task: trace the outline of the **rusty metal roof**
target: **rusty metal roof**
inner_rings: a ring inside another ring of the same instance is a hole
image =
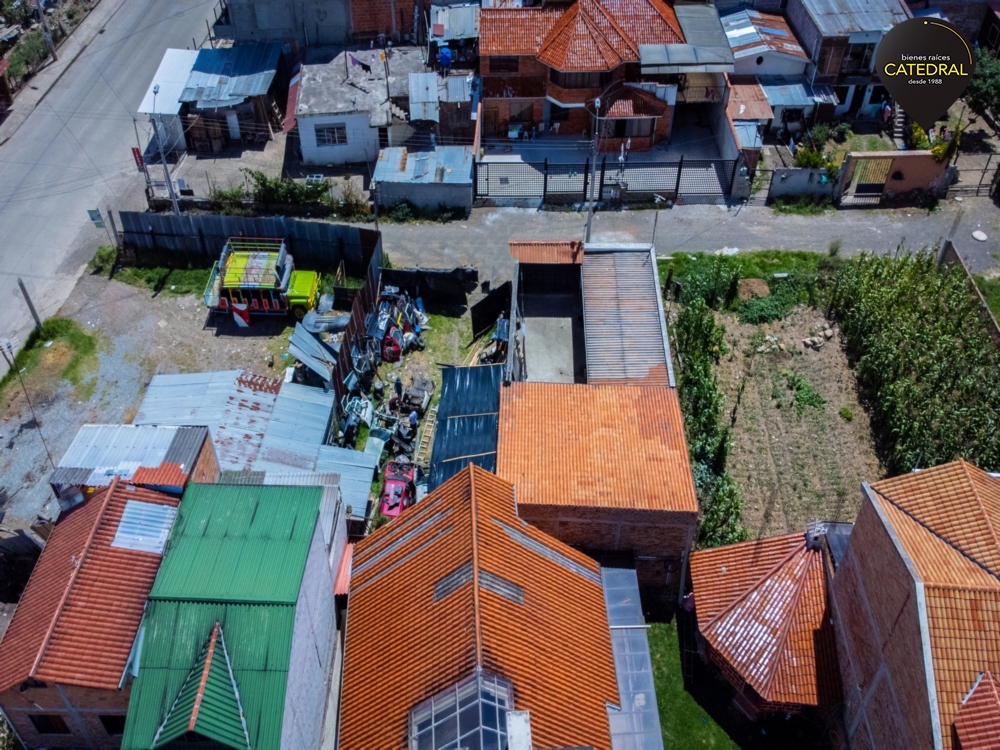
[[[497,474],[516,486],[519,504],[550,505],[633,509],[697,513],[698,507],[693,484],[677,390],[661,387],[514,382],[501,387]]]
[[[509,245],[511,255],[521,263],[536,264],[582,264],[583,258],[584,242],[577,240],[562,240],[552,241],[544,240],[526,241],[510,240]]]
[[[585,339],[588,383],[673,386],[674,380],[664,315],[660,298],[658,275],[653,249],[647,245],[587,245],[584,258],[582,276]]]

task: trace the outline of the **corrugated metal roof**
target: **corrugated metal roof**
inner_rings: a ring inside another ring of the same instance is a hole
[[[116,690],[123,674],[160,561],[160,556],[112,545],[126,506],[133,501],[173,508],[179,500],[174,496],[134,487],[118,480],[61,516],[37,562],[0,646],[0,692],[30,677],[66,684]]]
[[[275,42],[257,42],[236,45],[230,48],[204,49],[200,50],[179,98],[179,102],[196,102],[197,107],[203,109],[235,106],[248,98],[266,94],[276,73],[282,51],[282,44]]]
[[[321,446],[318,450],[316,472],[332,472],[340,475],[340,490],[344,505],[352,508],[352,512],[356,515],[363,513],[367,503],[375,471],[378,466],[378,457],[369,455],[362,452],[333,446]]]
[[[519,504],[614,508],[682,512],[694,514],[698,511],[677,391],[671,388],[656,387],[513,382],[501,388],[500,420],[497,456],[497,475],[516,484]]]
[[[441,100],[451,103],[467,102],[471,101],[472,95],[472,74],[466,75],[451,75],[446,78],[443,93],[444,98]]]
[[[807,60],[808,56],[800,45],[797,38],[782,15],[763,13],[753,10],[744,10],[724,16],[721,20],[727,39],[736,59],[770,51]]]
[[[478,38],[480,23],[480,3],[443,6],[431,5],[431,38],[435,40],[452,40]]]
[[[176,508],[172,506],[135,500],[128,500],[110,546],[126,549],[157,554],[161,554],[165,545],[177,513]]]
[[[803,107],[826,103],[835,104],[839,101],[831,88],[827,86],[818,86],[813,87],[803,78],[786,78],[779,76],[759,77],[760,84],[771,107],[783,106],[796,107]]]
[[[886,30],[910,17],[900,0],[801,0],[803,6],[815,23],[821,34],[826,37],[844,36],[861,31],[877,31]]]
[[[438,91],[439,87],[437,73],[409,73],[409,96],[410,120],[420,120],[439,121]]]
[[[196,602],[176,600],[150,600],[147,609],[139,675],[132,684],[125,730],[121,745],[123,750],[145,750],[153,745],[153,738],[177,699],[186,680],[199,659],[217,622],[222,628],[252,748],[276,748],[281,746],[285,698],[296,610],[292,605],[250,605],[228,602]],[[208,723],[232,725],[219,703],[210,700],[204,704]],[[216,740],[217,730],[201,729],[203,735]]]
[[[322,378],[324,382],[330,382],[333,370],[336,366],[338,349],[320,340],[316,335],[311,333],[300,323],[296,323],[294,330],[289,340],[289,353],[308,367]]]
[[[106,486],[115,475],[129,479],[141,467],[156,469],[168,461],[174,464],[170,469],[171,477],[178,478],[178,473],[186,477],[190,473],[206,436],[205,427],[181,428],[170,426],[132,425],[82,425],[49,481],[55,485],[86,484],[90,486]],[[184,484],[183,480],[169,484]]]
[[[175,115],[179,113],[181,105],[180,98],[199,54],[198,50],[167,49],[137,111],[143,114],[160,114]],[[159,87],[157,93],[152,92],[155,86]]]
[[[738,120],[733,122],[733,126],[737,136],[738,144],[740,148],[753,149],[760,149],[762,146],[762,141],[759,130],[759,126],[757,121],[742,121]]]
[[[471,462],[489,471],[495,471],[500,387],[505,369],[504,365],[448,367],[442,370],[441,400],[439,404],[430,469],[430,489],[438,487]]]
[[[434,184],[438,183],[467,185],[472,183],[473,152],[470,146],[438,146],[432,151],[408,153],[406,147],[387,147],[380,152],[373,176],[375,182],[419,184]]]
[[[661,307],[658,274],[652,249],[647,246],[637,249],[608,246],[603,248],[590,245],[586,248],[582,270],[582,285],[587,372],[588,383],[596,383],[673,386],[674,382],[664,315]]]
[[[157,599],[215,600],[237,602],[295,604],[322,496],[320,487],[278,487],[193,484],[186,491],[157,579],[149,597]]]
[[[252,376],[239,370],[217,372],[156,375],[151,382],[134,421],[135,425],[207,425],[214,443],[220,470],[248,471],[256,459],[276,400],[280,381]]]
[[[336,398],[334,391],[325,392],[321,389],[293,383],[283,383],[264,433],[258,458],[253,462],[253,469],[269,472],[294,470],[315,471],[318,450],[326,439]]]
[[[731,76],[729,100],[727,106],[727,114],[731,120],[768,120],[773,118],[774,114],[768,102],[767,97],[756,78],[752,76]]]

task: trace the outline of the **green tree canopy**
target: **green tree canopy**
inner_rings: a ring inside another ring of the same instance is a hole
[[[966,99],[970,107],[981,115],[990,114],[991,116],[1000,111],[1000,59],[991,50],[980,47],[976,49],[976,69],[972,80],[965,94]]]

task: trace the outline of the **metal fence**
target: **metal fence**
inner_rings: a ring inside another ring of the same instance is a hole
[[[992,196],[995,189],[1000,158],[993,158],[997,155],[991,154],[960,155],[956,160],[955,165],[958,171],[959,181],[949,186],[948,196],[964,195],[969,196]]]
[[[224,244],[229,237],[286,238],[291,240],[291,249],[298,267],[315,270],[333,270],[343,261],[348,274],[359,277],[365,274],[372,253],[379,242],[379,233],[373,230],[335,224],[282,217],[251,217],[208,215],[161,215],[139,212],[120,212],[124,259],[138,266],[209,267],[218,258]]]
[[[619,162],[618,157],[605,157],[577,163],[550,164],[547,159],[541,162],[477,162],[475,175],[476,201],[481,205],[498,205],[508,201],[526,201],[541,204],[561,204],[581,202],[591,198],[624,202],[650,202],[657,196],[667,199],[691,202],[716,202],[729,198],[740,160],[676,160]]]

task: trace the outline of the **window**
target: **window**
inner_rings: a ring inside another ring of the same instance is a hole
[[[71,733],[62,716],[55,714],[50,715],[28,715],[38,734],[71,734]]]
[[[489,71],[492,73],[514,73],[518,72],[519,64],[519,60],[517,56],[491,56],[489,59]]]
[[[837,48],[829,46],[825,46],[821,50],[817,66],[819,75],[836,75],[840,67],[843,57],[844,52],[843,48]]]
[[[653,133],[655,120],[652,118],[637,118],[626,120],[626,137],[650,137]]]
[[[550,69],[550,81],[565,89],[590,88],[599,88],[603,87],[609,83],[611,78],[611,73],[587,72],[564,73],[555,69]]]
[[[509,107],[509,121],[512,123],[528,123],[533,122],[533,115],[534,107],[532,102],[527,102],[511,101]]]
[[[841,73],[851,73],[865,71],[869,70],[875,47],[875,44],[849,44],[842,61],[841,69]]]
[[[507,746],[506,715],[514,707],[512,685],[502,678],[486,673],[459,682],[410,710],[410,750],[442,750],[461,747],[478,750],[501,750]]]
[[[569,119],[570,109],[562,107],[553,103],[550,103],[550,121],[555,122],[566,121]]]
[[[126,715],[100,715],[99,718],[107,734],[111,736],[122,735],[124,731]]]
[[[335,124],[328,126],[317,127],[315,128],[317,146],[322,146],[343,145],[347,143],[346,124]]]

